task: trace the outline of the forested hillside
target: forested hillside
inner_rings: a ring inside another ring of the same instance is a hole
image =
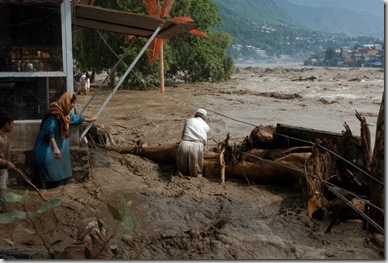
[[[287,0],[288,2],[299,5],[304,6],[314,7],[316,8],[327,7],[340,9],[344,9],[350,11],[365,12],[371,15],[376,16],[380,18],[384,18],[384,0]],[[276,0],[277,3],[280,0]]]
[[[384,3],[380,0],[320,0],[311,1],[303,0],[276,0],[275,2],[279,8],[307,28],[313,30],[331,33],[343,33],[350,37],[364,36],[384,39]]]
[[[334,2],[328,1],[329,7],[322,7],[316,4],[325,4],[324,0],[311,1],[315,3],[310,5],[304,0],[214,0],[220,9],[218,13],[222,20],[221,28],[216,29],[230,34],[233,39],[232,45],[227,52],[236,60],[269,60],[283,58],[290,58],[303,61],[310,53],[330,47],[350,46],[367,42],[375,42],[376,38],[372,33],[379,34],[380,28],[374,25],[383,20],[375,15],[376,8],[371,8],[361,13],[354,11],[355,7],[337,11],[331,6]],[[357,16],[363,19],[362,23],[366,28],[361,31],[362,27],[357,23],[353,22]],[[373,35],[357,35],[355,31],[368,32]],[[323,30],[325,25],[329,25],[327,31]],[[375,5],[377,0],[371,0]],[[365,5],[359,5],[365,9]]]
[[[224,21],[225,25],[237,25],[236,22],[248,25],[265,23],[270,24],[279,24],[283,23],[292,24],[291,17],[287,16],[275,3],[273,0],[238,0],[240,1],[232,0],[214,0],[218,5],[220,9],[220,13]]]

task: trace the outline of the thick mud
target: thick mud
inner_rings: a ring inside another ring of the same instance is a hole
[[[253,185],[243,181],[226,179],[226,183],[222,184],[217,180],[205,178],[193,178],[177,175],[174,165],[161,165],[135,155],[111,152],[90,144],[91,162],[91,181],[81,184],[70,184],[59,188],[41,191],[46,198],[60,197],[64,202],[55,213],[59,222],[54,236],[63,241],[54,248],[60,250],[75,241],[79,220],[97,215],[104,220],[112,238],[109,243],[117,248],[118,258],[131,259],[369,259],[384,259],[384,237],[362,230],[362,220],[350,220],[337,222],[328,234],[324,233],[331,220],[330,214],[320,220],[310,220],[306,214],[304,197],[300,185],[279,186]],[[311,68],[283,67],[250,67],[238,68],[231,81],[220,83],[181,84],[166,88],[166,94],[161,94],[158,89],[147,91],[118,91],[104,109],[96,122],[97,126],[106,130],[112,135],[114,144],[120,146],[132,146],[139,140],[149,145],[160,145],[179,142],[184,120],[192,115],[199,106],[208,110],[210,127],[209,150],[230,134],[232,142],[240,143],[256,125],[274,125],[280,123],[341,133],[345,121],[355,135],[359,135],[360,125],[355,115],[356,110],[362,114],[370,125],[373,146],[377,118],[384,88],[384,71],[380,69]],[[120,227],[116,230],[116,225],[107,208],[107,203],[117,204],[121,197],[132,201],[131,211],[135,225],[134,231],[129,233]],[[32,247],[44,248],[39,241],[27,234],[18,226],[8,227],[0,226],[4,237],[10,237],[17,246],[30,239],[34,240]],[[111,91],[105,87],[96,97],[85,112],[86,116],[94,116]],[[91,96],[79,95],[77,109],[81,110]],[[41,201],[36,193],[31,189],[32,202],[31,207],[37,206]],[[10,189],[10,191],[21,191],[24,189]],[[98,88],[98,81],[93,86]]]

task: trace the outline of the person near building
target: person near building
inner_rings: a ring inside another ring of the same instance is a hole
[[[9,146],[8,139],[5,133],[10,133],[14,126],[14,118],[12,114],[7,112],[0,112],[0,212],[2,213],[6,212],[5,204],[3,199],[7,191],[8,169],[15,170],[16,168],[14,164],[10,161]]]
[[[86,71],[80,78],[78,92],[77,90],[77,94],[81,94],[81,92],[86,93],[84,94],[89,95],[90,89],[90,76],[88,72]]]
[[[65,92],[58,100],[50,104],[49,108],[46,112],[42,119],[41,127],[36,139],[33,155],[33,168],[32,181],[38,188],[45,189],[61,186],[66,182],[64,181],[72,176],[72,170],[69,146],[69,125],[77,125],[86,122],[92,122],[96,120],[96,118],[86,118],[83,116],[75,114],[72,110],[74,108],[76,101],[76,95],[70,92]]]
[[[201,177],[203,170],[204,154],[203,156],[204,148],[207,144],[208,133],[210,132],[210,128],[206,122],[207,118],[207,114],[206,110],[202,109],[198,109],[195,113],[193,117],[186,120],[183,128],[181,141],[179,145],[176,157],[176,161],[178,172],[184,175],[196,177]]]

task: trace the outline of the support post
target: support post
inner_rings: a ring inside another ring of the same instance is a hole
[[[96,118],[100,115],[102,111],[113,96],[132,69],[137,62],[150,44],[157,35],[163,26],[163,24],[161,24],[155,31],[143,48],[139,53],[127,70],[124,74],[120,79],[118,83],[114,89],[111,93],[107,98],[104,103],[100,108],[97,113],[94,117]],[[80,138],[80,142],[82,142],[87,133],[93,124],[95,122],[91,122],[85,129],[81,135]]]

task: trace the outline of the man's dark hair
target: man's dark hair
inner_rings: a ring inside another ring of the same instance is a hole
[[[14,117],[13,114],[12,114],[8,112],[2,111],[4,112],[0,112],[0,128],[2,128],[6,123],[14,121]]]

